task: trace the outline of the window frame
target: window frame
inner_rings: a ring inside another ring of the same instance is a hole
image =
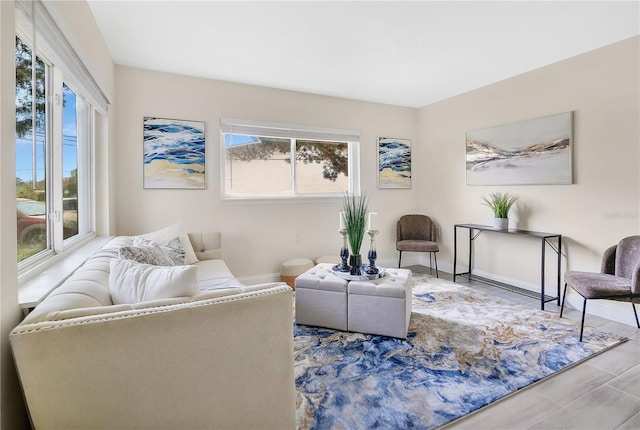
[[[48,67],[45,85],[45,94],[46,112],[45,123],[46,135],[45,152],[46,210],[47,244],[45,249],[17,262],[18,275],[19,279],[34,268],[54,259],[55,256],[76,247],[95,236],[95,196],[94,175],[95,169],[93,155],[95,151],[95,126],[94,122],[96,109],[85,95],[83,90],[77,88],[73,81],[68,81],[65,72],[66,64],[55,64],[46,53],[39,44],[34,47],[32,37],[16,24],[15,37],[20,39],[31,51],[33,57],[42,60]],[[76,105],[76,124],[78,155],[77,174],[83,176],[83,184],[78,183],[78,233],[66,239],[64,237],[64,217],[63,190],[64,186],[63,159],[63,84],[74,92],[81,105],[82,119],[78,116],[78,106]],[[87,141],[80,141],[83,137]]]
[[[360,151],[359,132],[354,130],[332,129],[328,128],[228,118],[221,118],[220,123],[220,194],[223,202],[267,203],[317,201],[337,201],[342,199],[345,193],[354,194],[360,194]],[[290,194],[250,194],[240,195],[226,194],[226,136],[229,134],[271,137],[290,140],[291,156],[291,185]],[[346,143],[348,148],[348,183],[347,190],[338,192],[314,193],[299,193],[296,188],[296,147],[297,140]]]

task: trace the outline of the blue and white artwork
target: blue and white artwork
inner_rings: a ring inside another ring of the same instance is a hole
[[[380,189],[391,188],[411,188],[411,141],[406,139],[402,139],[383,137],[378,137],[378,179]]]
[[[572,146],[572,111],[560,114],[467,132],[466,137],[466,176],[468,185],[514,185],[537,184],[572,184],[571,154]]]
[[[144,117],[144,188],[160,188],[205,189],[205,135],[204,122],[148,117]]]

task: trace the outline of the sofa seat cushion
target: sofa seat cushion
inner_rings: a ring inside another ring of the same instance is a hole
[[[233,275],[223,260],[217,259],[212,260],[201,260],[194,264],[198,269],[198,279],[201,291],[206,291],[229,288],[235,288],[243,286]]]

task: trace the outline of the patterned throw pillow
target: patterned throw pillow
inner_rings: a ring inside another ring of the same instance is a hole
[[[153,246],[141,246],[121,247],[119,250],[119,255],[120,259],[132,260],[141,263],[157,266],[175,266],[175,264],[171,258],[156,244]]]
[[[165,253],[174,263],[176,265],[185,265],[185,251],[182,246],[182,242],[178,236],[177,236],[172,239],[166,242],[158,244]]]
[[[148,247],[159,246],[172,261],[173,261],[174,265],[185,265],[185,252],[179,237],[177,236],[170,240],[159,244],[151,240],[149,240],[139,236],[135,236],[133,239],[133,246],[142,247]]]
[[[142,238],[154,241],[158,243],[164,243],[177,236],[185,253],[185,264],[193,264],[199,261],[196,255],[187,233],[183,228],[182,221],[156,231],[141,235]]]

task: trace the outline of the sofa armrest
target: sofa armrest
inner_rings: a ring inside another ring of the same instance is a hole
[[[272,288],[184,303],[32,324],[20,324],[10,335],[11,346],[30,415],[35,428],[85,429],[90,428],[121,429],[146,428],[295,428],[295,392],[293,368],[292,289],[282,284]]]
[[[222,241],[220,232],[211,232],[207,233],[187,233],[198,260],[222,259]]]

